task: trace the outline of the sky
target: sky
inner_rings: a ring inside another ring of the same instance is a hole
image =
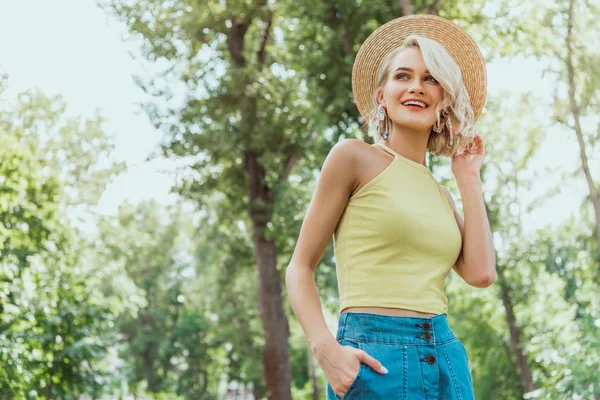
[[[21,0],[17,1],[0,0],[0,71],[8,74],[8,89],[6,95],[10,98],[27,89],[38,88],[47,95],[62,95],[66,102],[68,115],[80,115],[85,118],[92,118],[97,110],[107,118],[106,132],[115,138],[114,159],[127,162],[128,171],[116,179],[107,189],[100,202],[98,211],[103,214],[115,214],[119,204],[126,199],[133,203],[153,198],[162,203],[173,203],[174,197],[169,195],[172,178],[163,170],[172,171],[174,166],[166,161],[144,162],[145,158],[158,144],[161,133],[155,129],[138,104],[150,98],[134,83],[133,74],[144,74],[143,67],[128,54],[132,46],[126,44],[122,38],[125,30],[96,6],[94,0],[68,0],[46,1]]]
[[[69,115],[92,118],[97,110],[108,120],[105,126],[108,134],[114,135],[116,143],[114,158],[127,163],[128,170],[107,187],[96,210],[102,214],[115,214],[119,205],[126,200],[135,204],[143,200],[154,199],[164,204],[174,203],[176,197],[168,193],[173,181],[174,164],[165,160],[145,161],[145,157],[157,146],[162,134],[154,128],[138,104],[149,99],[133,80],[135,74],[146,75],[140,62],[133,59],[129,52],[137,52],[137,47],[125,41],[125,29],[97,6],[94,0],[0,0],[0,72],[9,73],[7,95],[9,99],[30,88],[38,88],[48,95],[61,95],[66,100]],[[503,89],[515,92],[532,91],[538,94],[551,94],[551,83],[543,78],[538,65],[528,60],[514,59],[488,63],[488,90],[491,95]],[[548,223],[555,225],[568,218],[576,211],[587,191],[583,179],[575,179],[568,182],[563,192],[526,217],[524,223],[529,230]],[[548,133],[548,137],[536,159],[537,167],[542,168],[560,163],[574,170],[578,164],[578,151],[574,135],[569,132],[554,130]]]

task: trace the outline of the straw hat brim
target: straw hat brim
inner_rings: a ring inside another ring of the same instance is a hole
[[[438,16],[418,14],[397,18],[383,25],[373,32],[365,41],[359,50],[354,62],[352,74],[352,88],[355,101],[361,116],[367,121],[367,114],[373,107],[373,96],[376,86],[377,73],[383,58],[392,50],[402,45],[405,38],[410,35],[418,35],[434,40],[442,45],[453,58],[460,68],[465,86],[469,96],[475,119],[481,114],[486,98],[486,70],[485,61],[476,43],[464,30],[454,23],[444,18]]]

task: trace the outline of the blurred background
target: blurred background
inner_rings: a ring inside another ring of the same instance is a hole
[[[391,19],[413,13],[437,14],[458,23],[478,42],[488,63],[488,101],[477,126],[487,145],[482,175],[486,204],[496,246],[498,279],[489,289],[470,288],[453,272],[447,279],[450,324],[468,349],[477,399],[600,399],[600,24],[600,3],[596,0],[157,0],[19,0],[0,2],[0,399],[325,399],[325,381],[287,300],[283,279],[325,155],[336,142],[348,137],[369,141],[351,95],[351,70],[355,54],[370,32]],[[338,301],[333,250],[331,243],[315,272],[324,312],[332,333],[336,328]],[[460,207],[460,197],[447,160],[430,156],[427,161],[436,178],[451,190]]]

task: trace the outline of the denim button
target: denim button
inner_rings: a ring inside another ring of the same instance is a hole
[[[429,323],[427,322],[426,322],[422,324],[422,328],[426,331],[429,331],[431,327]]]
[[[426,362],[430,365],[432,365],[436,363],[436,357],[432,355],[428,355],[426,358]]]
[[[429,333],[425,333],[423,336],[423,339],[428,342],[431,341],[432,337],[433,336]]]

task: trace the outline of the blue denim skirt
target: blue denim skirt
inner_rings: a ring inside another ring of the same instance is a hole
[[[327,387],[327,400],[351,399],[464,400],[474,399],[474,394],[466,349],[449,327],[446,313],[429,318],[387,316],[365,313],[346,312],[340,316],[336,340],[342,345],[363,350],[381,362],[388,370],[386,376],[378,373],[362,362],[357,376],[343,397],[338,397],[328,383]]]

